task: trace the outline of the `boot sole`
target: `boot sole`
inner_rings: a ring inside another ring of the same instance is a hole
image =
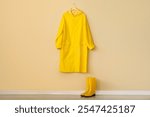
[[[95,94],[94,94],[90,96],[81,95],[81,97],[93,97],[97,95]]]

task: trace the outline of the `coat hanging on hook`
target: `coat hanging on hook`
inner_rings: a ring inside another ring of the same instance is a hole
[[[80,10],[77,10],[79,11],[75,13],[70,10],[67,10],[63,15],[60,24],[56,38],[56,48],[60,49],[60,64],[59,69],[60,67],[60,72],[87,72],[88,56],[88,51],[94,49],[95,46],[94,43],[91,33],[90,28],[88,23],[87,18],[84,12]]]

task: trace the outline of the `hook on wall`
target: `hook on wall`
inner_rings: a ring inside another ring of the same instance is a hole
[[[72,4],[73,6],[70,11],[71,11],[72,14],[78,14],[80,12],[80,8],[79,10],[75,3],[74,1]]]
[[[73,3],[73,7],[76,8],[76,5],[74,1]]]

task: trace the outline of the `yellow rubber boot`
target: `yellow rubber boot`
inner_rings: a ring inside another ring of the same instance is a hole
[[[96,88],[96,78],[92,77],[89,79],[89,85],[90,83],[89,88],[90,88],[87,93],[84,94],[84,97],[90,97],[95,96]]]
[[[86,88],[85,92],[80,95],[81,97],[85,97],[83,96],[89,91],[90,87],[89,88],[90,83],[89,85],[90,81],[89,82],[90,78],[91,77],[87,77],[86,80]]]

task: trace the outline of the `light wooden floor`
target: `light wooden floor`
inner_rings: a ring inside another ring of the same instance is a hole
[[[119,96],[113,95],[98,95],[94,97],[87,98],[83,97],[81,97],[78,95],[34,95],[30,94],[26,95],[28,94],[21,95],[23,94],[19,95],[13,95],[15,94],[11,95],[13,94],[9,95],[5,95],[3,94],[1,95],[0,96],[0,100],[150,100],[150,95],[148,96],[129,96],[117,95]]]

